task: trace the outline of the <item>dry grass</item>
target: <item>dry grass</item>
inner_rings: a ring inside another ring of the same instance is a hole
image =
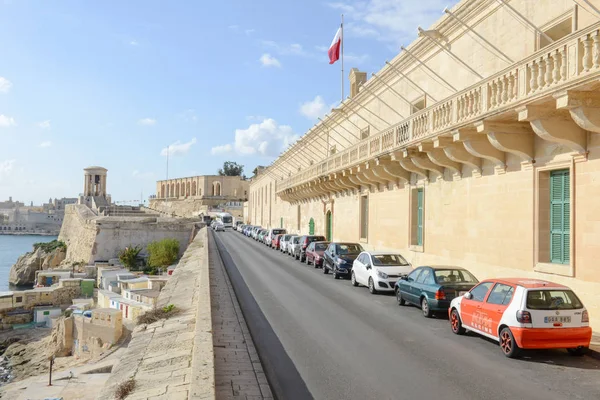
[[[125,381],[118,385],[118,386],[115,393],[115,398],[118,400],[124,400],[135,388],[136,384],[135,380],[132,378]]]
[[[161,308],[157,308],[147,312],[141,315],[138,319],[137,323],[138,325],[145,324],[151,324],[162,319],[167,319],[177,314],[181,311],[175,307],[175,306],[171,304]]]

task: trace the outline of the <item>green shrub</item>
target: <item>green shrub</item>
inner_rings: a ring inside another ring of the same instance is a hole
[[[67,248],[66,244],[62,241],[56,240],[54,240],[50,242],[42,242],[34,243],[33,246],[34,250],[36,250],[40,249],[43,251],[48,253],[53,251],[59,248],[64,250],[68,249]]]
[[[119,253],[119,259],[123,265],[129,269],[133,269],[137,266],[139,259],[139,254],[142,249],[140,246],[130,246],[127,247]]]
[[[146,312],[138,317],[137,323],[138,325],[147,324],[151,324],[162,319],[167,319],[173,316],[178,314],[181,310],[176,308],[174,304],[169,304],[161,308],[155,308]]]
[[[163,239],[163,240],[150,243],[147,247],[149,256],[147,262],[149,267],[162,268],[171,265],[177,260],[179,252],[179,242],[175,239]]]

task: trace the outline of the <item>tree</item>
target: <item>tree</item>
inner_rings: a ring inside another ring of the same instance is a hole
[[[138,257],[142,249],[140,246],[130,246],[127,247],[119,253],[119,258],[122,264],[129,269],[135,269],[137,266],[139,258]]]
[[[179,251],[179,242],[175,239],[164,239],[160,241],[151,242],[147,247],[149,256],[148,261],[148,266],[155,268],[162,268],[174,264],[178,257]]]
[[[218,170],[218,174],[222,176],[242,176],[244,166],[242,165],[237,164],[236,162],[227,161],[225,162],[224,163],[223,168]]]

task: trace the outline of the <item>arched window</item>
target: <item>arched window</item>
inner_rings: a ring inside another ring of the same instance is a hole
[[[179,197],[180,191],[180,185],[181,187],[180,183],[177,183],[176,190],[176,196],[174,197]]]
[[[220,182],[216,182],[215,187],[216,196],[221,196],[221,184]]]
[[[192,196],[196,196],[196,183],[195,180],[192,184],[192,192],[191,194]]]
[[[173,182],[171,185],[170,197],[174,197],[175,193],[175,185]]]
[[[165,186],[163,183],[161,186],[161,196],[160,196],[161,198],[165,198]]]
[[[186,196],[189,196],[190,194],[190,184],[188,181],[186,184]]]

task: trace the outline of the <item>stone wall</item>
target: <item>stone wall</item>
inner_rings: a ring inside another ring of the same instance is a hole
[[[151,212],[158,212],[164,215],[170,216],[190,218],[196,218],[202,213],[206,215],[213,214],[217,212],[209,210],[211,206],[217,206],[227,201],[220,199],[211,200],[209,199],[197,199],[189,198],[187,199],[171,199],[167,200],[161,199],[152,199],[148,208]],[[225,212],[229,213],[236,218],[243,218],[243,207],[220,207]]]
[[[84,262],[88,264],[97,261],[103,261],[118,257],[118,253],[128,246],[139,246],[143,248],[141,255],[146,254],[146,247],[150,242],[170,238],[178,240],[180,244],[180,256],[184,253],[190,240],[190,236],[198,220],[194,219],[184,219],[148,217],[97,217],[86,205],[68,205],[66,209],[65,218],[59,238],[67,244],[66,262]]]
[[[202,399],[215,399],[214,359],[212,331],[207,229],[203,228],[196,236],[179,263],[172,276],[158,298],[158,307],[172,304],[181,312],[168,319],[145,325],[137,326],[133,332],[130,344],[118,363],[113,369],[110,377],[97,398],[101,400],[112,400],[116,389],[120,383],[134,378],[137,387],[128,397],[141,399],[156,398],[164,398],[172,400],[193,398]]]
[[[97,233],[97,228],[93,220],[96,216],[87,206],[75,204],[65,206],[65,215],[59,236],[59,240],[64,241],[67,245],[67,253],[66,260],[69,262],[83,262],[87,263],[91,261],[91,257],[95,242]]]

